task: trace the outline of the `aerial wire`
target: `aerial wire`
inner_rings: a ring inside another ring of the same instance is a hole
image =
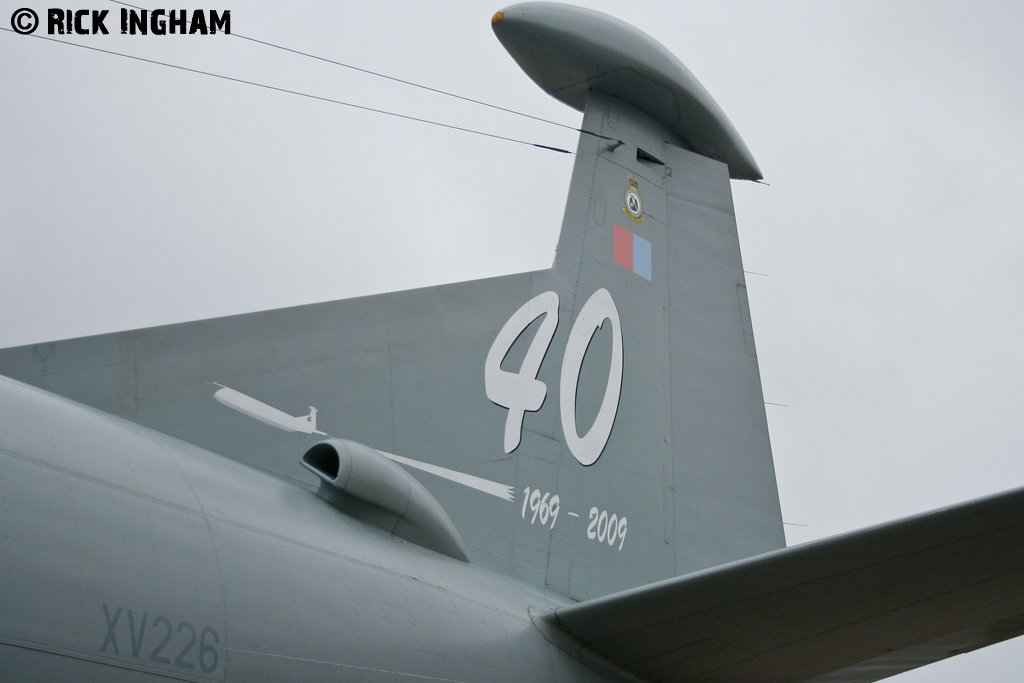
[[[391,76],[353,65],[337,61],[277,44],[232,32],[231,36],[277,49],[342,67],[366,74],[472,103],[510,113],[571,130],[579,130],[573,126],[517,111],[439,89]],[[109,0],[114,3],[137,9],[145,10],[146,8],[118,0]]]
[[[509,137],[398,113],[293,90],[169,63],[118,52],[33,34],[29,37],[139,61],[253,86],[344,106],[364,111],[382,114],[398,118],[432,125],[449,129],[516,143],[565,154],[575,154],[568,150]],[[16,33],[11,29],[0,27],[1,30],[11,33]]]
[[[624,145],[623,141],[576,127],[468,97],[395,77],[353,65],[330,59],[284,46],[235,33],[229,35],[245,40],[327,63],[413,87],[478,105],[509,113],[602,139],[614,141]],[[119,0],[109,0],[113,3],[141,10],[148,9]],[[557,151],[564,151],[557,148],[551,148]]]

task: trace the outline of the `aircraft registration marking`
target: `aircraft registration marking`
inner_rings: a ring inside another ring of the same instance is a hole
[[[139,615],[132,610],[118,606],[113,610],[105,603],[101,603],[106,625],[106,632],[99,652],[123,658],[140,659],[145,662],[187,670],[200,670],[206,674],[213,674],[221,664],[220,635],[214,627],[206,626],[199,629],[187,620],[180,620],[175,629],[173,622],[167,616],[158,615],[150,621],[148,611]],[[118,634],[129,636],[127,640],[118,640]],[[123,655],[121,645],[125,645]]]

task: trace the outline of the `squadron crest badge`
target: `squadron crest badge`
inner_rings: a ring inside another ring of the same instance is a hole
[[[629,185],[624,194],[624,203],[623,212],[627,214],[632,221],[637,222],[644,222],[643,213],[643,202],[639,192],[638,181],[633,178],[629,178]]]

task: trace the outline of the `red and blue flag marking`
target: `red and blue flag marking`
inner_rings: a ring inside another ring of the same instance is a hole
[[[650,242],[636,234],[616,224],[614,228],[614,262],[626,268],[652,282],[652,246]]]

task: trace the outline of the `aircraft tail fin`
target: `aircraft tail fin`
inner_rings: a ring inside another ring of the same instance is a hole
[[[561,439],[560,502],[578,480],[573,500],[590,499],[578,512],[581,519],[567,570],[570,595],[600,594],[612,586],[690,572],[782,547],[785,543],[729,179],[760,179],[761,171],[734,127],[697,79],[659,43],[629,25],[593,11],[551,3],[527,3],[502,10],[492,23],[495,34],[524,71],[550,95],[585,113],[554,267],[550,272],[551,294],[557,293],[558,328],[539,377],[562,356],[557,376],[548,375],[547,386],[557,385],[559,424],[532,427],[544,411],[526,416],[526,430]],[[632,566],[613,579],[615,560],[592,549],[643,542],[651,559],[640,576]],[[530,352],[544,350],[546,319],[536,327]],[[551,542],[546,558],[548,575],[559,565],[557,543]],[[526,353],[519,372],[535,376],[535,358]],[[554,307],[538,293],[531,305]],[[592,586],[585,590],[586,561],[590,563]],[[624,542],[623,533],[645,535]],[[508,422],[518,421],[518,414],[510,409]]]
[[[299,458],[323,434],[367,446],[410,469],[445,508],[474,562],[581,600],[747,557],[785,545],[732,202],[730,178],[760,178],[756,163],[724,114],[684,66],[651,38],[605,15],[546,2],[506,8],[493,30],[528,74],[550,93],[585,112],[581,135],[555,265],[548,270],[0,351],[0,372],[121,415],[249,464],[308,479]]]

